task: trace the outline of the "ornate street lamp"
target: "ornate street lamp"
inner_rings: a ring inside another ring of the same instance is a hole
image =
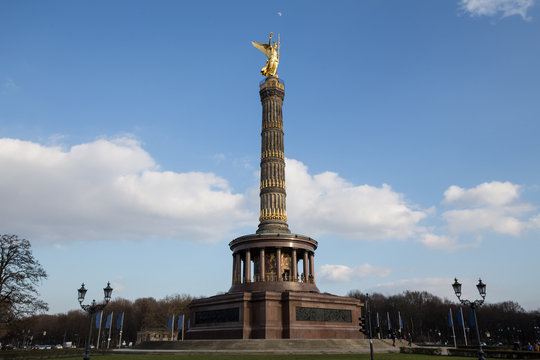
[[[86,350],[84,355],[83,360],[90,360],[90,351],[93,323],[93,315],[99,311],[103,310],[108,303],[111,299],[113,289],[111,287],[109,281],[104,289],[104,302],[100,303],[96,303],[96,301],[92,299],[92,303],[88,305],[83,305],[82,303],[84,300],[87,290],[84,286],[84,282],[78,290],[78,300],[82,309],[89,314],[90,320],[90,324],[88,340]]]
[[[458,282],[457,278],[455,278],[455,280],[454,284],[452,284],[453,289],[456,295],[461,302],[460,296],[461,298],[461,288],[462,284]]]
[[[482,297],[482,299],[485,299],[486,293],[486,284],[483,283],[481,279],[479,279],[479,283],[476,286],[479,292],[479,293]]]
[[[485,285],[480,278],[477,286],[478,291],[482,298],[481,300],[469,301],[470,300],[461,299],[461,288],[462,284],[458,282],[457,278],[455,278],[455,281],[452,285],[454,291],[458,299],[462,304],[470,307],[473,314],[475,323],[477,340],[479,346],[478,355],[478,360],[485,360],[484,353],[482,349],[482,344],[480,340],[479,328],[476,313],[476,307],[482,305],[486,296],[486,283]]]

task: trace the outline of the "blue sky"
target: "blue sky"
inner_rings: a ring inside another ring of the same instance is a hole
[[[454,300],[450,284],[455,276],[464,282],[464,297],[477,297],[474,285],[480,276],[487,284],[487,301],[516,300],[528,310],[540,308],[540,291],[537,285],[540,224],[539,132],[540,96],[540,6],[533,0],[370,1],[327,2],[305,1],[186,2],[174,1],[4,1],[0,3],[0,125],[0,228],[3,233],[15,233],[32,241],[34,254],[50,275],[39,289],[52,314],[77,308],[76,290],[84,280],[92,297],[101,298],[101,288],[110,280],[114,289],[113,296],[131,299],[181,294],[208,296],[230,289],[233,260],[227,243],[236,237],[256,231],[257,223],[261,112],[258,88],[265,56],[249,43],[267,40],[269,31],[282,35],[279,75],[286,83],[284,114],[288,218],[291,231],[313,237],[320,242],[314,261],[319,290],[344,296],[351,289],[392,294],[407,290],[425,290]]]

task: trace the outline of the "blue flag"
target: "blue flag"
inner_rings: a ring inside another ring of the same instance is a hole
[[[471,327],[475,326],[474,312],[471,308],[470,315],[470,325]]]
[[[116,325],[117,329],[120,329],[122,326],[124,314],[124,312],[123,312],[118,316],[117,320],[117,324]]]
[[[187,329],[190,329],[190,320],[188,317],[187,324]]]
[[[403,322],[400,314],[398,311],[399,323],[399,328],[402,329],[403,329]]]
[[[387,316],[388,330],[392,329],[391,323],[388,311],[387,314]]]
[[[173,330],[173,323],[174,315],[171,315],[168,320],[168,322],[167,329],[172,330]]]
[[[376,327],[378,328],[380,327],[379,320],[379,315],[377,311],[376,316]]]
[[[458,311],[458,325],[460,326],[464,326],[463,321],[463,316],[461,307]]]
[[[100,312],[96,314],[96,329],[99,329],[101,324],[101,322],[102,312]]]
[[[448,327],[453,327],[453,322],[451,308],[449,311],[449,318]]]
[[[113,315],[112,311],[107,317],[105,327],[105,329],[109,329],[111,324],[112,318],[112,313]]]
[[[183,328],[183,315],[180,315],[178,318],[177,325],[177,329],[180,330]]]

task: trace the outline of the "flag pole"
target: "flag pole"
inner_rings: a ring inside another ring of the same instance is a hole
[[[120,327],[119,338],[119,342],[118,346],[120,349],[121,345],[122,339],[123,326],[123,322],[125,314],[126,313],[122,313],[121,323]]]
[[[401,340],[403,337],[403,332],[400,330],[403,330],[403,320],[401,320],[401,313],[402,312],[398,311],[398,321],[399,331],[398,329],[399,337],[399,342],[401,342]]]
[[[450,321],[452,329],[453,338],[454,342],[454,347],[457,348],[457,344],[456,340],[455,331],[453,320],[452,310],[451,307],[449,313],[450,317]]]
[[[464,321],[462,308],[460,307],[461,322],[462,324],[464,336],[465,346],[468,346],[467,341],[467,339],[465,327],[465,323]]]
[[[172,315],[171,328],[171,341],[173,341],[174,331],[174,314]]]
[[[380,332],[381,328],[380,329],[379,315],[377,311],[376,315],[377,331],[377,335],[378,339],[381,339],[381,330]]]
[[[100,337],[101,331],[102,319],[103,315],[103,311],[101,311],[100,316],[99,327],[97,340],[96,349],[99,349]]]
[[[110,315],[110,318],[111,320],[109,324],[109,333],[107,343],[107,348],[108,350],[110,346],[111,336],[112,326],[113,314],[114,312],[112,311]]]

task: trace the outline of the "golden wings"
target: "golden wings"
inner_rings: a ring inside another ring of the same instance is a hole
[[[252,41],[253,46],[262,51],[267,57],[271,57],[272,55],[272,51],[274,50],[272,46],[266,43],[262,43],[254,41]]]

